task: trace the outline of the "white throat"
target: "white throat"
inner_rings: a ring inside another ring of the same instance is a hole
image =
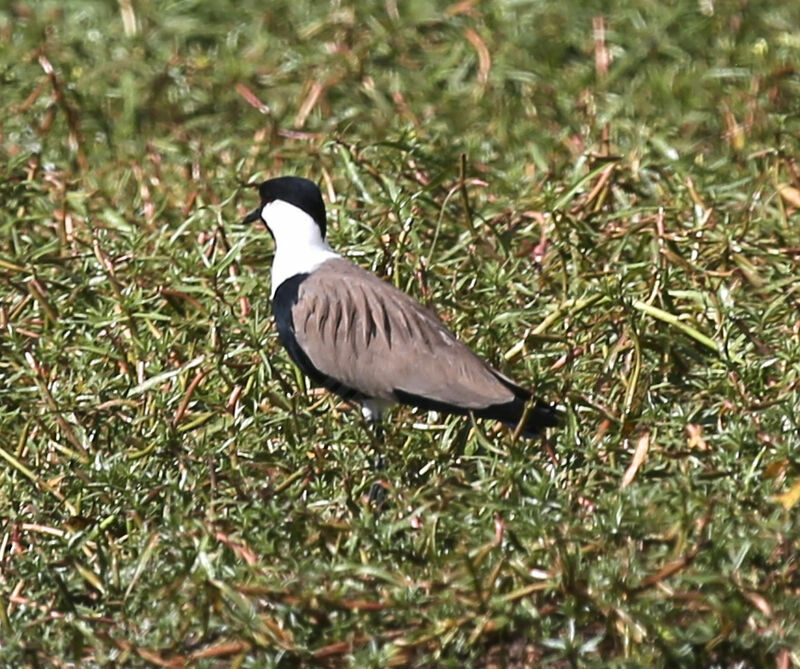
[[[280,200],[276,200],[262,207],[261,217],[273,235],[276,247],[271,272],[271,297],[273,297],[279,286],[286,280],[298,274],[311,272],[327,260],[339,257],[322,237],[320,228],[310,215],[294,205]]]

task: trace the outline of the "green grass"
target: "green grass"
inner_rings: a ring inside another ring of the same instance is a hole
[[[798,518],[792,495],[800,481],[800,165],[800,3],[636,0],[632,3],[427,2],[267,3],[22,2],[1,8],[0,227],[0,658],[2,666],[532,666],[734,666],[800,666]],[[318,179],[329,199],[331,244],[438,310],[456,333],[504,371],[566,407],[565,425],[541,442],[515,442],[495,425],[394,411],[384,448],[390,502],[377,514],[367,502],[374,452],[358,411],[306,386],[277,342],[269,305],[270,238],[263,230],[237,223],[258,198],[246,185],[283,173]]]

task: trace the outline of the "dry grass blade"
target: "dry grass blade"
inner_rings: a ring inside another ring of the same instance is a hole
[[[646,460],[650,445],[650,433],[645,430],[639,437],[630,463],[624,474],[620,484],[620,490],[628,487],[633,481],[637,473]]]

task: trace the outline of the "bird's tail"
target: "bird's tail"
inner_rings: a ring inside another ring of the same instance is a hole
[[[515,394],[515,399],[507,404],[493,406],[487,411],[486,416],[500,421],[511,429],[516,430],[522,420],[524,420],[520,434],[527,438],[539,437],[545,428],[558,426],[560,422],[560,416],[555,406],[535,397],[527,390],[516,384],[507,377],[495,371],[497,379]]]
[[[534,399],[532,403],[524,402],[515,403],[514,410],[516,418],[502,420],[502,422],[512,430],[516,430],[519,426],[521,421],[524,421],[520,433],[525,438],[535,438],[541,435],[545,428],[558,426],[560,421],[558,412],[554,406],[539,399]]]

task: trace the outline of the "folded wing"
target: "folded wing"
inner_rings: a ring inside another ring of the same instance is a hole
[[[313,369],[310,376],[330,389],[350,398],[376,398],[457,414],[474,413],[478,416],[493,418],[513,426],[521,417],[530,394],[494,369],[453,336],[435,315],[412,298],[345,259],[333,259],[324,263],[300,283],[291,313],[294,337]],[[524,430],[532,434],[542,427],[556,424],[555,414],[548,405],[538,402],[530,413]]]

